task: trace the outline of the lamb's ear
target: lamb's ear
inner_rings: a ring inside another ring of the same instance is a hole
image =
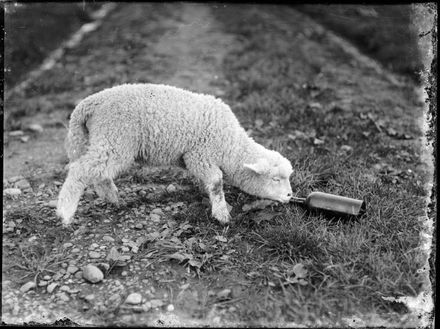
[[[252,171],[258,174],[264,174],[269,172],[270,171],[269,164],[267,160],[263,158],[259,159],[258,159],[256,163],[250,164],[243,164],[244,168],[250,169]]]

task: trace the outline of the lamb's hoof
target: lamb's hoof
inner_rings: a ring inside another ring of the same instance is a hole
[[[228,210],[226,209],[222,210],[219,210],[215,212],[213,211],[212,215],[220,224],[224,225],[228,225],[231,219],[231,217]]]
[[[57,216],[60,218],[61,218],[63,227],[67,227],[70,226],[70,225],[73,220],[74,210],[72,209],[66,209],[66,207],[58,207],[56,211]]]

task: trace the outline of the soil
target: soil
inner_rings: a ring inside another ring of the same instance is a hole
[[[237,323],[240,319],[234,302],[246,297],[246,289],[250,284],[237,269],[219,276],[215,271],[199,277],[200,259],[186,259],[183,250],[194,248],[179,238],[198,231],[197,224],[210,225],[215,232],[223,230],[209,218],[209,211],[195,185],[183,171],[170,168],[148,169],[136,166],[115,181],[118,187],[121,205],[117,208],[100,200],[92,189],[87,189],[78,209],[76,222],[69,228],[62,227],[52,206],[66,175],[67,158],[63,145],[68,117],[75,104],[85,96],[109,86],[126,82],[150,82],[167,84],[222,97],[233,82],[224,73],[222,68],[228,54],[240,46],[240,36],[229,34],[218,24],[213,11],[221,9],[222,5],[133,3],[121,5],[108,16],[100,28],[86,37],[77,48],[69,50],[63,59],[20,94],[12,94],[4,104],[15,120],[14,129],[20,129],[28,139],[8,133],[4,146],[4,188],[13,188],[27,180],[31,188],[24,187],[20,196],[4,196],[2,291],[2,321],[9,324],[26,323],[52,323],[65,317],[80,325],[151,325],[158,326],[225,325]],[[301,53],[315,54],[319,52],[321,57],[309,56],[310,62],[304,64],[304,71],[324,65],[327,57],[343,55],[317,51],[318,44],[304,41]],[[235,250],[223,241],[221,235],[208,247],[219,268]],[[353,84],[353,69],[360,75],[376,74],[356,65],[355,60],[347,61],[336,80],[341,86]],[[104,280],[94,284],[83,279],[81,271],[88,264],[96,264],[104,274]],[[413,99],[402,99],[390,115],[390,119],[413,114],[401,113],[415,104],[420,112],[420,102]],[[416,122],[396,123],[397,127],[419,138],[421,134]],[[307,35],[316,32],[297,12],[297,25],[302,27]],[[261,15],[267,23],[282,24],[269,11]],[[133,304],[125,302],[131,293],[141,293],[142,300]],[[195,222],[187,219],[184,214],[196,207],[199,215]],[[365,91],[380,93],[380,87],[372,88],[364,79]],[[36,286],[23,293],[24,284],[34,282]],[[38,123],[44,130],[38,133],[29,128]],[[153,244],[159,237],[163,237],[161,245]],[[384,87],[387,81],[374,76]],[[383,95],[370,95],[372,102]],[[340,89],[341,98],[349,89]],[[55,284],[54,290],[50,292],[46,288]],[[356,95],[349,95],[353,100],[356,106]],[[282,17],[291,13],[277,13]],[[280,314],[273,314],[275,322]],[[426,170],[422,162],[420,170]],[[199,241],[193,242],[202,247]]]

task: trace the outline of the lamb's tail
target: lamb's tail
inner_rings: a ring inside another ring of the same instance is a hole
[[[88,131],[86,125],[87,121],[93,112],[93,106],[90,106],[87,102],[81,101],[76,107],[72,113],[70,119],[69,123],[69,127],[67,135],[65,142],[65,146],[70,162],[72,162],[77,159],[82,155],[86,153],[89,144],[88,135]]]

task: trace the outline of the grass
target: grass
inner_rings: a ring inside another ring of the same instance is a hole
[[[376,59],[389,69],[398,73],[409,76],[417,82],[419,78],[419,73],[422,67],[419,50],[417,44],[417,32],[411,21],[411,5],[360,5],[302,5],[295,7],[299,10],[308,14],[320,23],[336,32],[351,41],[361,50],[370,56]]]
[[[7,89],[12,87],[23,78],[28,71],[37,67],[52,50],[53,50],[72,33],[83,24],[91,21],[89,14],[100,6],[99,4],[89,3],[72,4],[60,4],[54,3],[50,5],[39,3],[12,3],[4,5],[6,9],[5,22],[5,82]]]
[[[386,161],[400,169],[403,164],[395,157],[409,146],[391,142],[382,135],[374,132],[374,125],[360,118],[358,114],[373,110],[360,94],[351,100],[357,104],[356,109],[347,110],[340,106],[328,106],[339,96],[329,83],[323,91],[313,83],[320,70],[317,65],[298,73],[298,65],[305,60],[294,53],[298,41],[292,36],[284,36],[275,20],[262,20],[260,12],[251,10],[248,6],[239,16],[225,10],[216,12],[226,31],[239,36],[241,47],[227,58],[224,67],[228,79],[235,82],[234,89],[228,90],[227,101],[245,124],[256,131],[254,138],[269,146],[274,145],[293,162],[294,170],[292,181],[294,189],[304,197],[314,189],[367,200],[369,212],[357,221],[330,221],[322,216],[304,213],[294,207],[285,207],[275,219],[251,228],[240,227],[235,229],[246,232],[241,238],[252,246],[254,252],[241,254],[241,264],[257,265],[268,278],[277,278],[273,266],[285,262],[291,266],[298,262],[305,263],[310,273],[309,286],[289,285],[269,290],[273,296],[280,296],[282,312],[287,320],[305,322],[327,317],[340,320],[349,314],[376,312],[383,315],[391,312],[406,313],[405,307],[385,301],[381,296],[416,296],[420,291],[423,279],[416,272],[425,260],[418,250],[420,223],[417,218],[423,214],[425,193],[415,177],[400,178],[393,184],[391,175],[385,174],[374,179],[369,175],[375,175],[370,169],[375,162]],[[244,318],[266,318],[271,311],[264,312],[261,304],[251,298],[243,302]],[[284,137],[294,129],[309,133],[310,138],[300,142]],[[375,113],[385,119],[389,114],[381,110],[380,103],[393,103],[386,96],[380,95]],[[348,154],[341,152],[340,146],[348,143],[354,150]],[[326,141],[321,145],[314,145],[312,141],[315,137]],[[256,120],[261,120],[263,129],[255,129]],[[363,131],[373,131],[370,138],[364,138]],[[418,130],[413,126],[405,128],[416,134]],[[277,12],[275,7],[266,7],[267,12]],[[414,163],[405,163],[404,167],[414,168]],[[286,12],[283,22],[290,22]],[[258,311],[249,313],[257,305]],[[319,102],[321,106],[314,106],[313,102]]]

